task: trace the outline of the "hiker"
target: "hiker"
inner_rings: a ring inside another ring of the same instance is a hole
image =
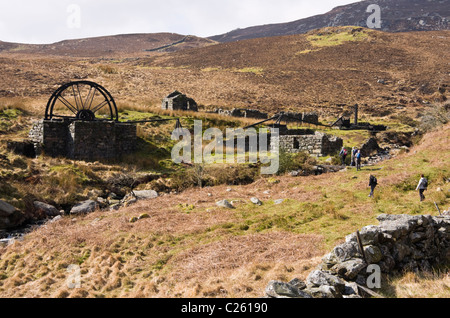
[[[427,190],[428,186],[428,181],[424,176],[422,173],[421,178],[419,181],[419,183],[416,189],[416,192],[418,189],[420,196],[420,200],[421,202],[425,200],[424,192]]]
[[[375,176],[371,175],[370,174],[369,187],[371,187],[371,191],[369,195],[369,197],[373,197],[374,195],[374,191],[378,183],[377,182],[377,178]]]
[[[340,155],[341,159],[341,160],[342,165],[345,165],[345,160],[347,156],[347,154],[348,154],[346,149],[344,148],[346,147],[343,147],[339,155]]]
[[[356,166],[356,154],[358,150],[356,147],[354,147],[352,148],[351,157],[351,166]]]
[[[356,154],[356,163],[357,171],[361,170],[361,153],[359,149]]]

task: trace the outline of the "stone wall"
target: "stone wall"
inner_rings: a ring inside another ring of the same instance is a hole
[[[280,148],[285,150],[286,152],[293,153],[306,152],[312,155],[319,156],[323,156],[332,155],[338,152],[342,148],[343,140],[337,137],[318,132],[314,132],[302,133],[302,131],[288,131],[290,133],[281,135],[278,137],[272,137],[278,139]],[[271,143],[276,142],[274,138]]]
[[[372,297],[377,295],[367,286],[373,283],[372,276],[377,267],[380,271],[381,283],[389,275],[401,273],[405,271],[431,271],[434,266],[450,264],[450,211],[439,217],[427,215],[412,216],[408,215],[390,215],[384,214],[377,217],[381,225],[364,227],[359,233],[363,254],[358,241],[357,232],[348,235],[344,243],[337,246],[329,253],[324,256],[320,265],[310,273],[305,282],[295,279],[288,283],[277,281],[271,281],[266,288],[266,296],[278,298],[329,298]]]
[[[235,108],[231,110],[217,109],[215,109],[213,113],[216,113],[220,115],[225,116],[240,118],[245,118],[260,119],[264,120],[269,118],[267,113],[264,113],[257,110],[251,109],[241,109]]]
[[[304,122],[314,124],[318,124],[319,122],[319,117],[317,113],[313,112],[311,113],[304,113],[302,114],[303,120]]]
[[[43,152],[47,155],[54,157],[60,156],[80,160],[89,160],[110,159],[119,157],[130,153],[134,151],[136,146],[136,125],[124,123],[97,121],[59,121],[43,120],[36,123],[30,131],[29,137],[35,145],[37,155]]]

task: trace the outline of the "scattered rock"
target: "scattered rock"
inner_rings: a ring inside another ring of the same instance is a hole
[[[98,209],[99,205],[96,201],[90,200],[88,200],[77,204],[70,210],[70,214],[85,214],[93,212]]]
[[[283,199],[277,199],[279,200],[275,200],[274,203],[276,205],[282,204],[285,200]]]
[[[53,218],[53,219],[48,222],[50,223],[54,223],[62,219],[62,217],[63,216],[59,215]]]
[[[135,197],[139,200],[147,200],[154,199],[158,197],[158,193],[156,191],[152,190],[144,190],[140,191],[133,191]]]
[[[216,205],[219,207],[231,209],[234,209],[234,206],[227,200],[224,200],[216,202]]]
[[[263,204],[258,198],[254,197],[253,197],[249,200],[254,204],[260,206]]]

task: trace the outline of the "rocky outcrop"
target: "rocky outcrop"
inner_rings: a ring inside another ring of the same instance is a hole
[[[266,289],[267,297],[286,298],[337,298],[360,297],[372,297],[378,295],[367,287],[372,287],[374,274],[379,274],[379,278],[405,271],[431,271],[434,266],[450,263],[450,216],[445,215],[437,217],[426,215],[413,216],[407,215],[391,215],[383,214],[378,217],[380,225],[366,226],[360,231],[347,235],[345,242],[337,246],[329,253],[324,256],[321,263],[314,271],[310,273],[305,282],[299,283],[299,279],[287,283],[271,280]]]

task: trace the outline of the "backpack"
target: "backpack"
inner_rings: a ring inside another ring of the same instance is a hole
[[[428,180],[424,178],[422,184],[425,189],[428,188]]]

